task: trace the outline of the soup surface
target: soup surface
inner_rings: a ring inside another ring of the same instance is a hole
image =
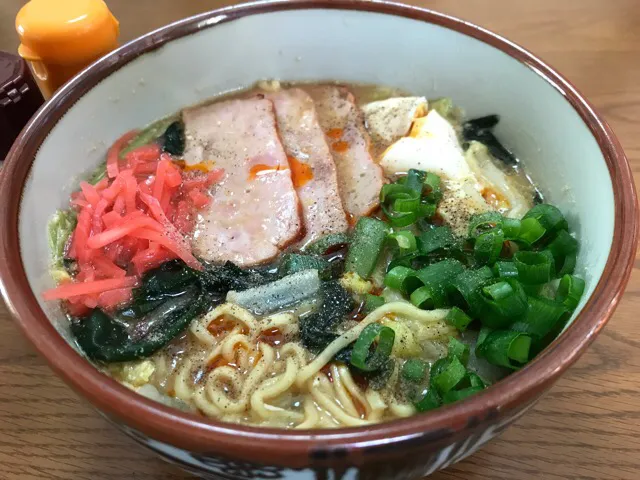
[[[560,210],[544,203],[516,157],[493,135],[498,115],[468,120],[449,98],[430,100],[386,87],[336,84],[287,84],[265,80],[252,89],[186,108],[139,131],[125,133],[108,151],[106,160],[71,196],[69,209],[57,212],[49,226],[53,277],[59,286],[43,293],[45,300],[61,301],[80,349],[105,372],[140,394],[184,410],[228,422],[299,429],[356,426],[410,416],[467,398],[527,363],[560,332],[583,294],[584,282],[573,274],[578,244]]]

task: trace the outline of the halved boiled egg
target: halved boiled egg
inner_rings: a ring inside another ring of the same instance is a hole
[[[425,116],[414,120],[409,135],[401,138],[389,146],[381,155],[380,164],[387,175],[402,174],[413,168],[434,173],[442,177],[444,188],[444,197],[438,208],[438,213],[457,235],[466,236],[469,220],[472,215],[492,210],[497,210],[507,215],[521,217],[531,207],[531,201],[517,189],[509,175],[499,167],[486,148],[481,144],[474,141],[466,153],[462,149],[457,132],[451,124],[436,111],[432,110]]]

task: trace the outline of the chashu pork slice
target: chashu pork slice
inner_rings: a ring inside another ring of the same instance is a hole
[[[343,205],[348,214],[355,218],[369,214],[378,207],[380,190],[384,182],[383,172],[380,167],[373,159],[370,152],[370,139],[365,128],[364,115],[355,102],[354,96],[347,88],[329,85],[310,87],[308,91],[314,100],[320,124],[329,142],[338,173],[338,183]]]
[[[345,232],[348,228],[348,224],[339,193],[336,168],[324,134],[320,127],[312,98],[299,87],[266,94],[266,98],[272,100],[275,107],[278,129],[288,158],[294,184],[302,206],[305,235],[300,244],[304,245],[324,235]]]
[[[277,132],[273,103],[268,99],[254,98],[224,101],[183,111],[186,143],[184,157],[187,164],[191,165],[203,162],[213,162],[216,168],[224,168],[224,177],[211,191],[213,199],[210,206],[200,212],[193,237],[193,249],[196,256],[214,262],[231,261],[241,266],[249,266],[261,263],[273,258],[286,246],[298,239],[302,227],[298,197],[294,188],[286,155]]]

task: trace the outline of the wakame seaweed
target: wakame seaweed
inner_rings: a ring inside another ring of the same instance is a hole
[[[207,295],[200,292],[195,287],[191,287],[183,293],[163,302],[133,325],[127,325],[112,318],[100,309],[96,309],[87,317],[79,321],[73,320],[71,326],[72,331],[78,343],[85,353],[92,359],[107,362],[115,362],[128,361],[148,357],[167,344],[189,325],[191,321],[206,310],[208,306]]]
[[[311,352],[318,353],[334,340],[338,337],[337,328],[343,321],[346,315],[353,310],[354,302],[351,294],[342,287],[338,281],[329,281],[322,284],[320,291],[320,303],[316,311],[300,318],[300,335],[303,345]]]
[[[169,125],[163,135],[163,150],[175,156],[180,156],[183,154],[185,146],[185,141],[184,126],[182,122],[178,120]]]
[[[277,274],[269,270],[247,269],[242,269],[228,260],[224,265],[207,265],[203,272],[198,272],[198,277],[206,291],[215,296],[220,296],[223,300],[229,290],[242,291],[274,281],[278,278]]]
[[[462,127],[462,136],[466,144],[472,141],[477,141],[485,145],[493,156],[504,163],[505,165],[512,166],[516,165],[518,162],[514,154],[501,144],[492,131],[501,119],[498,115],[488,115],[488,116],[472,119],[465,122]]]
[[[136,297],[147,297],[157,295],[169,294],[181,289],[184,285],[195,282],[200,273],[188,267],[180,260],[171,260],[157,268],[152,270],[144,276],[142,284],[136,291]]]
[[[95,309],[84,319],[72,319],[71,328],[79,345],[91,359],[107,362],[120,362],[148,357],[166,345],[181,333],[192,320],[212,307],[222,303],[229,290],[243,290],[272,281],[273,275],[249,270],[243,270],[230,262],[217,266],[206,266],[202,273],[192,269],[179,260],[172,260],[149,272],[142,278],[142,286],[134,290],[133,301],[125,308],[110,315],[99,309]]]

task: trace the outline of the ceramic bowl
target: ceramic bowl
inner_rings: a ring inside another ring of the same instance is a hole
[[[3,295],[19,326],[57,373],[115,424],[144,445],[193,472],[215,478],[407,478],[423,476],[463,458],[494,437],[525,412],[584,351],[612,315],[632,268],[637,238],[637,202],[629,166],[620,145],[607,124],[567,80],[524,49],[484,29],[438,13],[385,2],[344,0],[316,1],[293,0],[260,2],[206,13],[174,23],[135,40],[98,61],[59,91],[35,116],[14,145],[3,168],[0,186],[0,269]],[[522,160],[548,200],[561,207],[581,241],[578,269],[588,283],[585,297],[568,329],[529,365],[475,397],[428,414],[374,426],[326,431],[286,431],[224,424],[174,410],[136,394],[102,374],[73,349],[61,312],[42,302],[39,293],[52,284],[47,274],[49,254],[46,238],[46,223],[55,210],[64,206],[80,175],[100,163],[108,146],[124,132],[215,95],[243,87],[267,77],[295,81],[333,80],[391,85],[427,97],[450,96],[472,116],[498,112],[502,117],[497,134]]]

